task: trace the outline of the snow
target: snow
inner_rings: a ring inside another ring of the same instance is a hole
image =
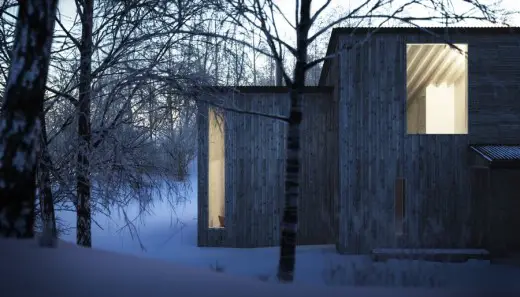
[[[114,215],[110,218],[97,214],[94,219],[103,229],[93,223],[93,250],[75,247],[75,230],[63,236],[58,249],[37,248],[33,242],[20,242],[0,241],[0,278],[7,286],[0,290],[0,295],[10,297],[2,292],[25,289],[16,296],[123,296],[127,297],[140,296],[248,296],[337,296],[461,296],[486,290],[503,292],[520,291],[520,268],[503,265],[492,265],[487,261],[470,260],[466,263],[440,263],[406,260],[390,260],[386,262],[374,262],[367,256],[340,255],[335,252],[334,246],[298,246],[295,279],[295,285],[277,285],[275,276],[279,252],[278,247],[249,249],[217,248],[200,248],[196,246],[196,178],[194,173],[191,178],[193,191],[190,203],[172,213],[167,202],[156,202],[152,213],[140,220],[135,220],[136,230],[145,249],[123,228],[124,220]],[[72,213],[60,212],[57,216],[71,226],[75,226],[75,217]],[[139,213],[139,207],[134,205],[127,210],[130,216]]]
[[[159,260],[147,259],[94,249],[85,249],[69,243],[61,242],[58,248],[51,249],[38,247],[35,240],[0,239],[0,264],[1,293],[3,297],[19,296],[30,297],[34,296],[73,297],[111,297],[115,296],[134,297],[151,296],[156,297],[187,296],[229,296],[269,297],[284,296],[328,296],[332,297],[339,296],[361,297],[366,296],[470,296],[477,291],[448,290],[403,289],[332,287],[305,285],[288,285],[268,283],[242,277],[237,277]]]

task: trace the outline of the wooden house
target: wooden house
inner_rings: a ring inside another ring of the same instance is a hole
[[[335,243],[340,253],[367,253],[376,248],[483,248],[502,254],[520,247],[520,233],[514,231],[520,226],[520,172],[517,168],[520,152],[520,28],[336,28],[332,33],[327,54],[336,56],[324,63],[319,87],[307,87],[304,103],[302,150],[302,189],[299,214],[299,244]],[[199,246],[258,247],[278,244],[280,216],[283,203],[284,147],[285,123],[275,118],[288,113],[288,90],[280,87],[244,87],[219,89],[205,94],[199,102],[199,137],[198,168]],[[507,164],[507,169],[493,168],[496,163]]]
[[[204,246],[257,247],[278,245],[280,234],[279,228],[284,200],[284,175],[286,123],[275,118],[288,115],[289,107],[288,89],[284,87],[239,87],[214,89],[199,102],[198,129],[199,133],[198,146],[198,245]],[[306,220],[300,220],[298,238],[299,244],[315,244],[334,243],[335,237],[333,218],[335,214],[334,198],[337,188],[337,173],[325,164],[338,164],[337,141],[337,122],[335,106],[331,100],[332,87],[308,87],[303,104],[304,112],[314,116],[302,120],[302,182],[299,215]],[[224,106],[228,109],[220,109],[215,106]],[[252,111],[261,115],[247,113]]]

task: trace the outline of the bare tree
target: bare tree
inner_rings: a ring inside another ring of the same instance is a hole
[[[5,85],[7,81],[8,73],[11,58],[11,53],[14,40],[15,29],[16,25],[16,18],[17,1],[13,0],[3,0],[0,5],[0,92],[2,96],[5,89]]]
[[[93,38],[92,34],[93,28],[94,0],[82,0],[76,2],[82,26],[81,40],[79,46],[80,55],[79,78],[78,117],[78,130],[79,142],[77,156],[77,214],[77,244],[83,246],[90,247],[92,243],[91,234],[91,209],[90,204],[91,186],[88,157],[90,153],[91,143],[91,129],[90,116],[92,73],[92,56]]]
[[[44,112],[42,111],[39,116],[41,123],[40,155],[38,157],[37,181],[38,197],[40,204],[40,216],[42,224],[42,235],[40,239],[40,246],[52,247],[56,245],[58,236],[57,231],[56,218],[50,176],[51,161],[47,146],[48,138],[47,136],[46,121]]]
[[[194,157],[193,122],[194,105],[186,90],[200,78],[195,65],[199,59],[194,55],[181,55],[191,46],[185,35],[176,31],[195,16],[202,7],[198,1],[179,2],[160,7],[157,0],[114,1],[97,0],[93,9],[92,49],[90,55],[83,54],[81,48],[85,46],[82,15],[86,12],[85,1],[78,1],[77,21],[70,25],[57,21],[61,30],[56,38],[52,79],[47,88],[53,99],[49,100],[47,116],[51,174],[55,201],[71,200],[77,211],[90,207],[90,213],[97,212],[108,214],[113,207],[124,208],[132,201],[138,201],[144,210],[152,194],[169,193],[170,199],[184,199],[181,192],[186,187],[177,182],[185,176],[189,162]],[[90,229],[88,222],[96,223],[88,212],[77,212],[78,222],[78,239],[89,237]],[[88,110],[89,116],[82,123],[89,122],[90,145],[80,135],[78,126]],[[88,83],[82,77],[82,61],[86,61],[86,56],[90,56],[90,78]],[[89,102],[81,112],[80,99],[84,98],[85,83],[90,87]],[[160,18],[170,18],[172,27],[167,31],[161,28]],[[80,198],[81,188],[86,189],[87,184],[90,189],[89,194]],[[88,183],[78,181],[80,174],[89,177]],[[83,208],[79,202],[89,200]],[[209,60],[215,60],[209,50]],[[80,159],[89,161],[81,165]],[[81,158],[71,157],[80,154]]]
[[[29,238],[34,236],[33,228],[34,224],[35,185],[37,158],[39,147],[41,124],[40,115],[43,111],[43,103],[48,70],[57,4],[57,0],[28,0],[19,2],[14,48],[12,52],[0,123],[0,235],[7,237]]]
[[[79,52],[77,83],[67,91],[61,93],[60,95],[68,95],[76,110],[77,132],[78,140],[76,150],[76,194],[74,198],[77,216],[77,244],[88,247],[92,244],[91,232],[92,184],[91,179],[93,150],[99,147],[108,137],[109,130],[114,129],[127,114],[130,104],[123,104],[116,116],[109,129],[93,130],[91,120],[93,93],[92,87],[96,80],[109,72],[123,60],[125,54],[134,53],[140,43],[146,39],[143,35],[136,36],[136,28],[144,22],[134,17],[143,16],[138,14],[140,9],[151,3],[144,1],[129,1],[121,3],[106,1],[97,1],[100,6],[97,10],[98,14],[95,18],[94,0],[82,0],[76,2],[77,13],[79,17],[78,23],[81,28],[81,34],[79,38],[74,37],[71,29],[66,28],[59,22],[57,22]],[[101,54],[101,62],[94,65],[94,47],[98,48],[97,55]],[[70,98],[70,91],[77,88],[77,96]],[[111,44],[105,43],[105,39],[114,39]],[[114,108],[110,103],[104,107]],[[93,30],[97,24],[97,30]],[[103,118],[101,123],[105,123]]]

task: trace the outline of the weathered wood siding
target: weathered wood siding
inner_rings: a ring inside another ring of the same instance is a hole
[[[365,253],[376,247],[413,247],[457,248],[478,246],[476,239],[481,231],[475,223],[471,207],[470,180],[467,148],[469,143],[520,143],[520,101],[517,97],[520,91],[520,35],[466,32],[461,34],[441,35],[444,40],[440,40],[426,33],[418,34],[409,30],[405,33],[377,33],[365,43],[350,50],[341,52],[338,78],[339,94],[339,209],[339,251],[350,253]],[[406,43],[441,43],[446,39],[454,43],[468,43],[468,72],[469,135],[406,135]],[[394,192],[395,180],[399,177],[404,177],[406,196],[404,216],[404,234],[397,237],[394,226]],[[366,36],[340,36],[338,47],[347,48]]]
[[[520,188],[519,184],[520,178],[520,170],[516,169],[491,169],[491,187],[489,201],[487,208],[489,217],[488,221],[491,225],[489,236],[486,246],[493,252],[498,255],[503,254],[520,252],[520,223]]]
[[[472,184],[472,204],[473,209],[480,210],[479,216],[474,218],[476,224],[482,232],[477,240],[480,245],[490,251],[493,256],[507,256],[508,253],[516,253],[520,252],[520,234],[518,230],[520,227],[520,217],[519,213],[520,207],[520,187],[518,183],[520,179],[520,170],[516,169],[499,169],[480,166],[472,166],[471,170]]]
[[[480,230],[482,232],[474,232],[472,241],[480,248],[484,248],[493,253],[493,251],[488,244],[490,229],[490,214],[492,213],[489,208],[491,196],[491,186],[490,169],[485,166],[480,166],[473,163],[470,167],[469,176],[470,174],[470,189],[471,197],[469,206],[472,210],[473,214],[471,217],[471,224],[476,230]],[[471,152],[470,155],[474,155]]]
[[[340,220],[339,218],[341,214],[339,209],[340,189],[344,189],[341,185],[346,181],[344,179],[339,177],[339,154],[342,154],[339,150],[339,127],[345,126],[341,124],[345,121],[345,117],[339,117],[340,110],[338,106],[340,98],[340,94],[341,88],[338,83],[339,74],[340,68],[339,70],[340,58],[330,59],[327,74],[320,83],[325,86],[330,86],[334,88],[332,96],[333,96],[334,111],[333,117],[336,121],[335,127],[336,131],[336,134],[333,140],[335,152],[335,160],[332,166],[335,173],[334,178],[336,178],[335,182],[334,201],[334,212],[333,210],[331,221],[333,225],[334,233],[334,242],[337,246],[339,242],[339,226]],[[333,51],[338,52],[335,44],[329,44]]]
[[[208,229],[207,216],[207,115],[207,104],[200,103],[198,120],[199,140],[198,161],[199,165],[198,200],[199,213],[198,234],[198,245],[203,246],[255,247],[278,245],[280,234],[279,226],[281,219],[284,195],[285,151],[286,123],[276,119],[227,110],[225,111],[226,151],[225,195],[226,199],[226,225],[224,229]],[[318,244],[334,242],[337,222],[334,221],[337,197],[337,135],[337,122],[331,88],[309,88],[303,103],[304,113],[302,124],[302,185],[299,212],[299,227],[298,240],[299,244]],[[270,115],[287,116],[289,108],[289,98],[287,89],[278,87],[249,88],[245,87],[236,92],[226,92],[214,93],[206,97],[206,101],[216,101],[231,109],[256,112]]]

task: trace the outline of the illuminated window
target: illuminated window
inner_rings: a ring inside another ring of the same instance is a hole
[[[466,44],[456,44],[452,46],[445,44],[407,44],[407,98],[406,102],[407,118],[407,134],[468,134],[468,102],[467,87],[468,73],[467,58],[468,48]]]
[[[208,218],[209,228],[224,228],[225,202],[225,141],[224,120],[223,116],[214,109],[210,107],[208,117],[209,124],[208,139],[209,168],[208,177]]]

